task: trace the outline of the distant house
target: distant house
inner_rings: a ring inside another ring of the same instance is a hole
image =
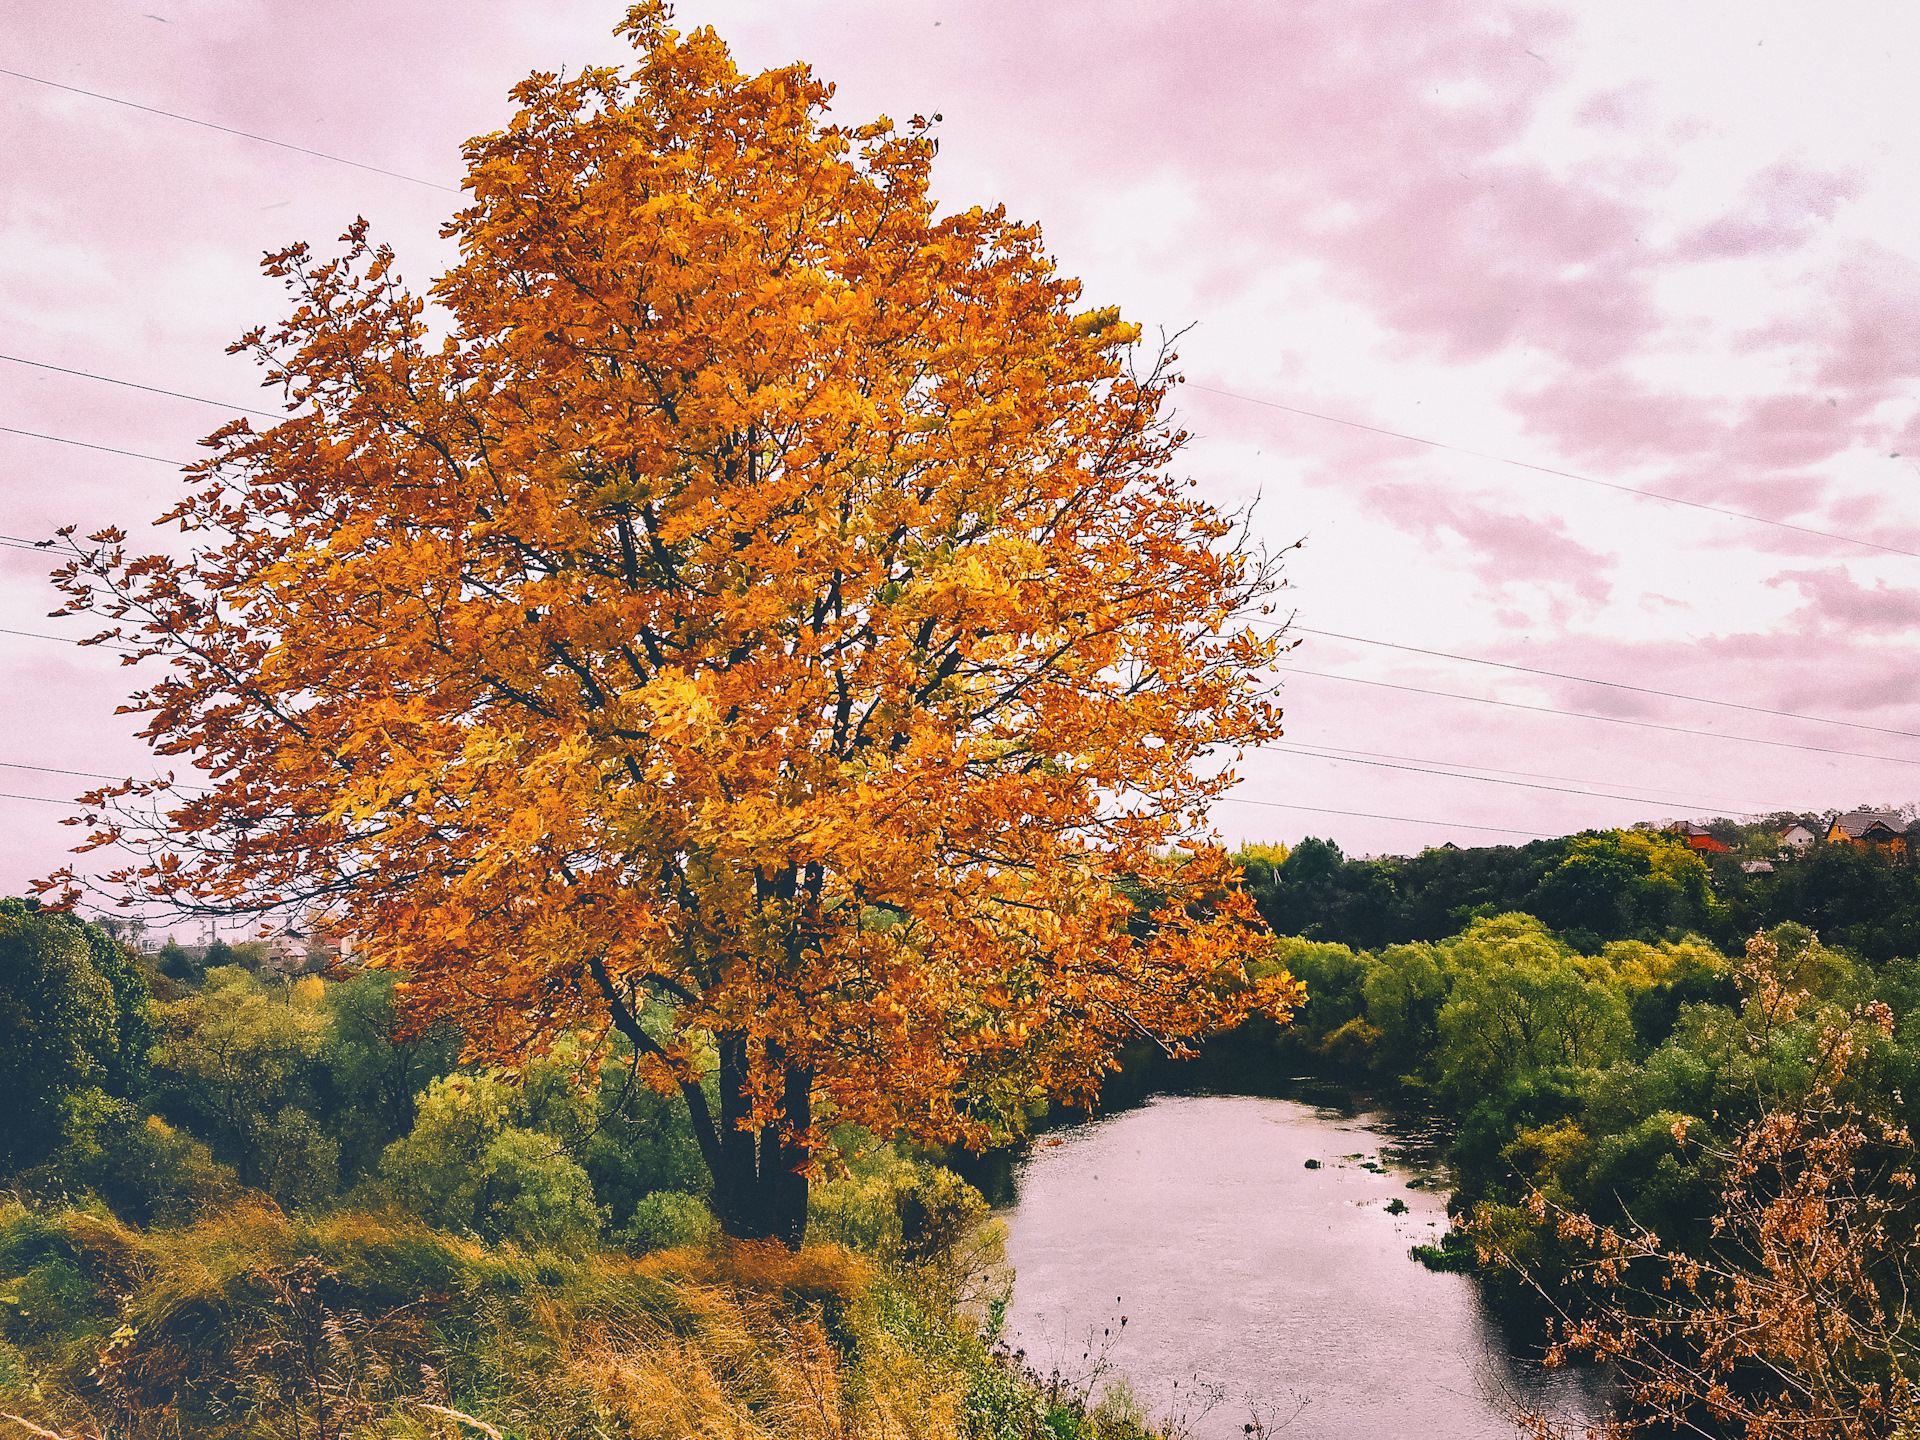
[[[1678,835],[1684,838],[1689,848],[1695,851],[1711,853],[1729,853],[1732,847],[1713,837],[1707,829],[1690,822],[1675,822],[1665,827],[1666,833]]]
[[[1769,875],[1774,873],[1774,867],[1770,862],[1762,860],[1750,860],[1742,862],[1740,867],[1743,872],[1749,875]]]
[[[1836,817],[1830,826],[1826,838],[1829,843],[1850,843],[1856,847],[1893,855],[1906,855],[1907,841],[1900,817],[1896,812],[1875,811],[1861,808]]]
[[[1804,851],[1813,844],[1816,838],[1815,833],[1802,824],[1794,823],[1779,831],[1779,841],[1783,847],[1796,851]]]
[[[323,971],[352,960],[356,952],[355,937],[343,927],[323,916],[313,918],[306,926],[290,925],[266,939],[267,962],[273,969],[289,974]]]

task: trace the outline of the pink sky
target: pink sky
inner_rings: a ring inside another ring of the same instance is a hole
[[[1546,472],[1564,471],[1920,553],[1919,125],[1910,77],[1920,59],[1920,15],[1889,3],[1500,6],[1442,0],[1325,4],[738,1],[681,5],[681,27],[713,23],[748,67],[806,59],[837,86],[840,119],[942,112],[937,191],[952,206],[997,202],[1042,225],[1063,269],[1151,330],[1181,330],[1189,470],[1223,504],[1259,499],[1255,528],[1276,546],[1307,538],[1290,565],[1298,622],[1312,630],[1850,722],[1868,730],[1731,710],[1310,634],[1288,665],[1286,743],[1241,761],[1245,783],[1214,817],[1227,840],[1334,836],[1351,854],[1506,841],[1643,819],[1920,800],[1920,691],[1908,649],[1920,620],[1920,562],[1901,554],[1635,498]],[[323,248],[361,213],[422,286],[449,258],[434,232],[456,195],[0,75],[0,354],[248,406],[255,377],[223,347],[282,303],[255,267],[261,251],[303,238]],[[68,1],[0,19],[4,67],[455,187],[460,141],[507,119],[506,89],[529,71],[620,60],[619,4]],[[31,769],[152,773],[116,704],[132,678],[104,655],[1,632],[3,735],[0,799],[0,894],[62,863],[73,778]],[[66,523],[144,528],[179,484],[169,467],[0,432],[0,535],[37,538]],[[178,460],[223,419],[222,410],[0,361],[0,425]],[[0,546],[0,630],[62,634],[40,556]],[[1660,731],[1420,693],[1438,691],[1675,727]],[[1293,413],[1302,410],[1442,442],[1440,449]]]

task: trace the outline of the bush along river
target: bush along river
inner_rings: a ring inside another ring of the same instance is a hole
[[[1049,1129],[999,1175],[982,1176],[1008,1229],[1008,1256],[1017,1274],[1002,1336],[1043,1379],[1057,1370],[1063,1390],[1098,1396],[1105,1385],[1124,1379],[1145,1412],[1200,1440],[1262,1434],[1330,1440],[1408,1436],[1448,1440],[1516,1436],[1512,1415],[1522,1407],[1579,1426],[1609,1413],[1602,1378],[1588,1370],[1547,1371],[1514,1354],[1471,1275],[1432,1272],[1408,1257],[1410,1246],[1435,1243],[1447,1231],[1444,1129],[1430,1118],[1384,1107],[1335,1083],[1305,1080],[1269,1094],[1158,1093],[1117,1112]]]

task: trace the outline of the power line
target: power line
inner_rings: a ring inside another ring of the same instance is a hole
[[[273,414],[205,398],[122,380],[4,354],[0,354],[0,360],[151,393],[198,403],[278,421],[287,418],[285,414]]]
[[[78,641],[67,637],[49,635],[37,632],[28,632],[6,628],[0,628],[0,634],[11,635],[26,638],[36,638],[57,643],[73,645],[78,648],[101,649],[107,653],[122,655],[129,655],[135,652],[104,647],[84,646]]]
[[[1417,768],[1421,772],[1456,778],[1480,780],[1490,777],[1520,777],[1516,779],[1497,779],[1494,783],[1520,784],[1526,781],[1558,781],[1568,786],[1581,787],[1563,793],[1627,800],[1646,805],[1718,808],[1729,813],[1760,813],[1751,803],[1682,795],[1678,792],[1661,791],[1653,795],[1618,796],[1590,788],[1600,783],[1577,777],[1505,769],[1463,762],[1431,760],[1427,758],[1343,748],[1303,741],[1297,744],[1262,744],[1260,750],[1296,754],[1338,762],[1391,762],[1387,768]],[[1527,786],[1527,788],[1560,789],[1552,784]]]
[[[1765,715],[1863,730],[1906,738],[1920,739],[1920,732],[1910,732],[1820,716],[1790,712],[1633,685],[1628,683],[1577,675],[1344,634],[1295,625],[1287,628],[1303,633],[1516,672],[1530,674]]]
[[[53,636],[36,632],[29,632],[5,628],[0,628],[0,634],[12,635],[27,638],[36,638],[64,644],[78,644],[68,637]]]
[[[1302,741],[1302,746],[1334,756],[1352,756],[1437,766],[1453,771],[1515,776],[1539,780],[1558,780],[1577,785],[1590,785],[1598,782],[1540,772],[1529,772],[1473,764],[1469,762],[1436,761],[1384,752],[1363,751]],[[1686,797],[1680,792],[1658,791],[1669,798],[1648,803],[1717,807],[1732,813],[1758,813],[1743,802],[1733,802],[1722,799],[1706,800],[1696,796]]]
[[[1276,667],[1275,673],[1327,679],[1531,712],[1559,715],[1637,728],[1807,752],[1909,765],[1920,765],[1918,760],[1757,738],[1575,711],[1554,707],[1499,700],[1291,667]]]
[[[94,778],[114,781],[118,781],[127,777],[109,775],[96,772],[82,772],[16,762],[0,762],[0,767],[29,770],[44,773],[66,775],[81,778]]]
[[[253,133],[145,105],[97,92],[6,69],[0,69],[0,74],[194,125],[352,167],[451,193],[461,193],[456,188]]]
[[[1221,802],[1353,817],[1437,826],[1444,828],[1492,832],[1542,838],[1542,832],[1458,822],[1395,816],[1281,802],[1264,801],[1231,796],[1221,796]]]
[[[8,433],[63,444],[171,465],[182,469],[189,468],[188,463],[105,446],[1,425],[0,432]]]
[[[1649,499],[1759,524],[1920,560],[1920,552],[1777,520],[1595,478],[1364,423],[1203,385],[1187,384],[1188,388],[1367,432],[1583,483],[1645,499]]]
[[[1493,776],[1468,774],[1455,771],[1427,768],[1417,764],[1395,763],[1384,760],[1368,760],[1280,745],[1266,745],[1262,749],[1325,760],[1338,764],[1351,764],[1440,777],[1475,781],[1585,797],[1617,800],[1642,805],[1663,806],[1669,803],[1644,797],[1572,788]]]
[[[0,798],[63,805],[71,805],[75,802],[67,800],[52,799],[45,797],[22,795],[5,792],[0,792]]]

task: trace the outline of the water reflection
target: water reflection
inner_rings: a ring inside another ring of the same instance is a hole
[[[1102,1357],[1128,1378],[1151,1414],[1183,1421],[1197,1440],[1243,1436],[1249,1423],[1301,1437],[1424,1437],[1465,1440],[1517,1434],[1508,1417],[1519,1402],[1574,1420],[1598,1417],[1603,1408],[1591,1376],[1539,1370],[1512,1357],[1470,1277],[1431,1273],[1407,1258],[1409,1245],[1432,1242],[1447,1226],[1437,1152],[1445,1134],[1430,1121],[1351,1106],[1336,1092],[1304,1099],[1164,1094],[1128,1111],[1052,1131],[1012,1167],[1000,1213],[1009,1226],[1009,1255],[1018,1275],[1006,1333],[1034,1369],[1080,1379],[1098,1370]]]

